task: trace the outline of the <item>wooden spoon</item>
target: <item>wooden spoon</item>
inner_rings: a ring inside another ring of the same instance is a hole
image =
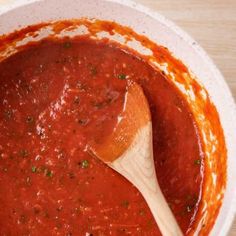
[[[161,232],[164,236],[178,236],[183,235],[162,193],[156,178],[153,156],[152,133],[152,127],[151,116],[148,103],[142,89],[138,84],[129,81],[124,104],[123,110],[119,116],[117,124],[111,135],[107,137],[99,144],[91,144],[88,148],[89,152],[97,157],[130,181],[141,193],[145,199],[158,225]]]

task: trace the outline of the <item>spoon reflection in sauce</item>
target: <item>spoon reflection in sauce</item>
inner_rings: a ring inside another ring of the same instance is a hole
[[[169,207],[162,193],[156,177],[153,155],[152,132],[152,127],[151,116],[148,103],[141,87],[135,82],[128,81],[128,88],[125,97],[125,101],[123,110],[118,118],[118,122],[111,135],[110,135],[100,144],[93,144],[89,146],[89,152],[93,155],[97,157],[113,169],[118,172],[127,179],[140,191],[147,203],[156,221],[163,236],[178,236],[183,235],[174,216]]]

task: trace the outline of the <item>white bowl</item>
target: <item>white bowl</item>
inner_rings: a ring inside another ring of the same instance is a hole
[[[227,155],[227,184],[223,204],[210,235],[218,236],[227,235],[234,217],[236,210],[236,128],[236,108],[231,94],[221,74],[203,50],[195,41],[179,28],[171,22],[159,14],[133,2],[128,0],[37,0],[12,0],[10,1],[0,1],[0,35],[9,33],[17,29],[34,24],[47,21],[86,17],[114,21],[122,25],[129,26],[137,33],[146,35],[150,39],[155,42],[168,48],[177,58],[181,59],[188,68],[195,74],[199,81],[207,90],[213,103],[216,106],[224,132],[228,154]]]

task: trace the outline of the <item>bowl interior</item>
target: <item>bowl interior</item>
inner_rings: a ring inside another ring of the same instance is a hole
[[[0,7],[0,35],[9,33],[16,29],[41,22],[86,17],[112,21],[131,27],[136,32],[146,36],[153,41],[168,48],[177,58],[181,59],[184,63],[196,76],[198,80],[207,90],[211,99],[218,111],[225,136],[228,155],[227,185],[224,200],[218,217],[211,234],[214,235],[225,235],[229,229],[235,213],[236,205],[236,190],[235,186],[236,176],[236,145],[235,147],[236,139],[236,111],[234,102],[230,92],[223,78],[220,73],[203,50],[199,47],[197,43],[172,23],[160,15],[130,1],[122,0],[109,0],[111,1],[91,0],[84,1],[80,0],[60,0],[62,1],[52,0],[48,1],[44,0],[20,0],[16,1],[12,1],[7,4]]]

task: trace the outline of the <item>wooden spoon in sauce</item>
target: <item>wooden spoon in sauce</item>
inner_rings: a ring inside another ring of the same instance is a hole
[[[99,144],[93,144],[88,147],[89,152],[97,157],[130,181],[141,193],[145,199],[158,225],[161,232],[164,236],[178,236],[183,235],[180,228],[163,195],[159,186],[156,175],[153,157],[152,128],[151,116],[148,103],[141,87],[134,82],[129,81],[125,98],[124,108],[119,116],[117,124],[114,129],[112,134],[107,137]]]

